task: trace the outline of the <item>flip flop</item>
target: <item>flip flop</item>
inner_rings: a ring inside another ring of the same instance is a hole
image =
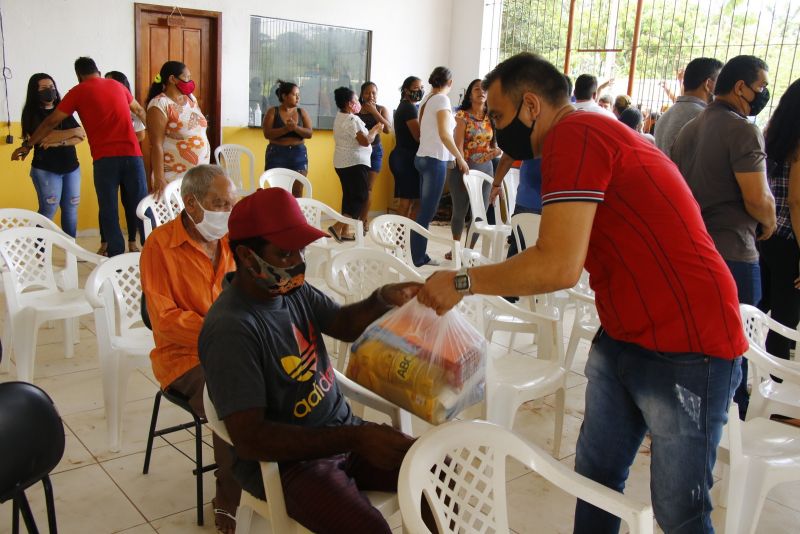
[[[355,235],[340,235],[341,241],[355,241],[356,239]]]
[[[343,237],[338,233],[334,227],[335,226],[329,226],[327,230],[336,242],[340,243],[343,241]]]
[[[236,517],[229,512],[221,508],[216,508],[216,498],[212,502],[213,512],[215,515],[215,527],[218,533],[223,534],[228,534],[225,530],[221,529],[217,520],[218,515],[226,518],[232,521],[234,529],[236,525]]]

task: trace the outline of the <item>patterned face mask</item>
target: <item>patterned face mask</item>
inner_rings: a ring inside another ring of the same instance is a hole
[[[250,252],[260,267],[258,271],[252,268],[248,268],[249,272],[254,278],[257,284],[263,289],[274,296],[285,295],[290,293],[303,285],[306,267],[306,264],[302,255],[300,263],[288,268],[283,268],[274,266],[267,262],[254,252]]]

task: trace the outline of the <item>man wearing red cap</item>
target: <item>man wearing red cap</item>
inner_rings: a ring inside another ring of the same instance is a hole
[[[416,294],[420,284],[407,283],[384,285],[360,303],[341,306],[304,281],[304,247],[327,234],[309,225],[292,195],[278,187],[257,191],[236,204],[229,219],[229,238],[237,269],[230,282],[208,312],[198,342],[200,360],[204,367],[209,395],[231,436],[237,457],[233,473],[244,489],[254,495],[265,499],[259,461],[278,461],[288,515],[313,532],[391,532],[385,520],[361,492],[368,490],[395,491],[400,464],[413,439],[388,426],[364,423],[354,416],[338,386],[321,334],[346,341],[354,341],[368,325],[394,306],[402,305]]]

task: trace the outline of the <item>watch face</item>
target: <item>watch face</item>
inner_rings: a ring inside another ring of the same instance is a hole
[[[469,280],[467,274],[464,274],[455,276],[454,281],[455,289],[458,291],[466,291],[469,287]]]

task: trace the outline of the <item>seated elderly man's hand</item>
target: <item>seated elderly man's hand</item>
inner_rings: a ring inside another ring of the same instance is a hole
[[[369,463],[383,470],[393,470],[400,466],[408,450],[414,442],[414,438],[410,437],[388,425],[382,424],[366,423],[357,427],[358,434],[356,440],[354,451],[365,458]]]
[[[417,282],[403,282],[401,283],[389,284],[382,287],[381,290],[381,297],[388,303],[394,306],[401,306],[403,305],[415,297],[422,286],[422,284]]]
[[[435,310],[438,315],[443,315],[462,300],[462,295],[455,290],[454,279],[457,271],[438,271],[431,275],[417,295],[419,302]]]

